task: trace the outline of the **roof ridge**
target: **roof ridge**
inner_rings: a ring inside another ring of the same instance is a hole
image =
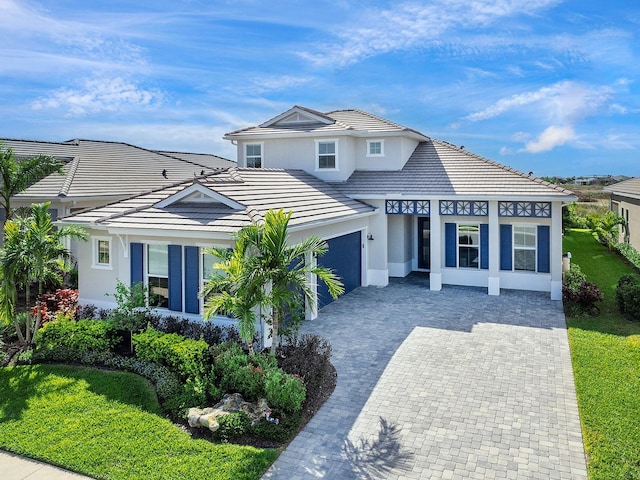
[[[59,192],[58,197],[66,197],[69,192],[72,183],[75,177],[80,161],[80,157],[76,156],[72,160],[64,182]]]
[[[423,137],[430,139],[430,137],[417,130],[395,122],[388,119],[372,113],[363,110],[357,109],[339,109],[327,113],[327,115],[338,112],[356,112],[363,115],[367,116],[372,119],[380,121],[388,125],[393,127],[398,128],[403,131],[412,132],[417,134]],[[336,122],[342,123],[337,120]]]
[[[521,177],[548,187],[560,192],[574,194],[569,190],[554,184],[545,181],[537,177],[532,177],[512,167],[507,166],[472,152],[456,146],[446,141],[434,139],[430,139],[432,143],[437,143],[443,146],[460,152],[506,171],[517,175]],[[424,144],[429,142],[420,142]]]
[[[7,138],[4,137],[0,138],[0,143],[7,141],[20,142],[36,143],[43,144],[47,144],[66,145],[70,145],[68,141],[56,141],[38,140],[34,140],[14,138]]]

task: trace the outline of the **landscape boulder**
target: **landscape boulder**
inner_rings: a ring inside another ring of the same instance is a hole
[[[219,427],[218,419],[230,413],[244,412],[250,419],[253,426],[266,416],[264,415],[270,410],[265,399],[260,399],[256,402],[246,402],[240,393],[234,393],[232,394],[225,394],[221,401],[212,407],[208,407],[203,409],[195,408],[190,408],[188,414],[188,422],[191,427],[203,427],[215,432]]]

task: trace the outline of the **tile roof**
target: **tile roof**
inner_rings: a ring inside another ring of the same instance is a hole
[[[290,110],[296,109],[309,112],[316,116],[321,116],[332,121],[328,124],[320,121],[305,123],[299,122],[270,124],[271,120],[262,124],[267,126],[255,126],[227,133],[224,138],[231,139],[255,136],[281,134],[336,134],[340,133],[361,134],[404,133],[410,136],[417,136],[426,140],[428,137],[414,130],[369,113],[358,110],[337,110],[325,113],[316,112],[305,107],[295,106]]]
[[[636,177],[615,184],[604,187],[604,191],[605,191],[620,195],[627,195],[632,196],[637,198],[640,197],[640,177]]]
[[[50,199],[58,197],[80,198],[95,197],[122,197],[136,194],[165,186],[205,173],[235,165],[235,163],[213,155],[152,151],[125,143],[87,140],[72,140],[65,142],[48,142],[10,139],[0,139],[3,144],[12,149],[17,157],[44,155],[65,159],[64,174],[53,174],[36,183],[16,197],[27,199]]]
[[[270,209],[293,210],[290,227],[302,226],[325,221],[343,220],[356,215],[373,213],[375,208],[340,194],[330,185],[300,170],[266,169],[247,169],[231,168],[107,205],[75,214],[60,220],[66,223],[95,224],[115,228],[125,228],[168,231],[233,232],[260,218]],[[235,209],[219,202],[206,203],[189,201],[187,196],[183,201],[179,200],[165,207],[158,207],[159,203],[196,184],[200,185],[241,205],[245,209]]]
[[[419,144],[403,168],[398,171],[357,171],[344,183],[335,185],[338,190],[355,198],[362,198],[378,196],[407,195],[430,197],[438,197],[458,195],[491,197],[504,195],[517,196],[559,197],[571,200],[572,192],[491,161],[445,142],[434,140],[429,140]]]

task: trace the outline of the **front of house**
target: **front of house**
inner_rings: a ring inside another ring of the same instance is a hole
[[[499,295],[501,289],[520,289],[547,292],[553,300],[561,300],[562,232],[562,205],[576,199],[570,192],[495,163],[444,142],[433,140],[418,132],[362,111],[347,110],[324,113],[296,106],[258,126],[232,132],[224,136],[238,146],[238,167],[216,172],[61,219],[60,224],[82,224],[90,230],[91,241],[78,247],[79,278],[81,302],[113,307],[113,298],[104,295],[114,291],[116,282],[143,281],[160,300],[165,311],[200,317],[203,305],[198,293],[211,270],[214,260],[203,253],[206,246],[233,246],[232,233],[263,216],[271,208],[294,212],[289,228],[294,243],[314,234],[328,241],[330,252],[316,261],[341,275],[348,291],[366,285],[386,286],[390,277],[403,277],[414,271],[429,272],[431,290],[439,290],[448,284],[484,287],[490,295]],[[331,299],[321,284],[314,304],[306,306],[309,319]]]

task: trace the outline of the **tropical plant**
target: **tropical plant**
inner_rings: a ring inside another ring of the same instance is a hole
[[[608,211],[603,214],[592,214],[587,216],[587,222],[588,226],[592,231],[594,236],[599,242],[608,247],[610,251],[618,242],[620,230],[619,229],[619,225],[626,225],[625,219],[613,211]]]
[[[128,332],[131,349],[131,353],[133,353],[133,334],[142,330],[150,316],[152,307],[148,303],[148,288],[141,282],[137,282],[130,286],[126,285],[117,279],[115,292],[112,294],[115,299],[117,306],[111,313],[110,317],[116,326]]]
[[[0,252],[0,259],[2,274],[2,285],[0,289],[0,317],[6,322],[14,321],[19,341],[30,344],[42,321],[42,309],[38,308],[33,331],[29,327],[30,321],[26,323],[24,336],[15,315],[16,291],[19,285],[24,286],[26,291],[26,309],[30,308],[29,284],[36,282],[38,286],[38,297],[42,296],[45,282],[51,282],[58,285],[62,283],[64,270],[66,265],[65,260],[71,258],[71,254],[61,241],[66,238],[87,239],[87,233],[83,228],[76,226],[66,226],[56,229],[52,223],[49,211],[50,202],[31,205],[31,214],[28,218],[21,217],[5,222],[5,246]]]
[[[0,143],[0,174],[2,181],[0,185],[0,205],[5,209],[5,221],[12,218],[11,198],[42,178],[53,173],[62,173],[63,161],[49,156],[45,156],[41,155],[18,160],[13,154],[13,150]]]

